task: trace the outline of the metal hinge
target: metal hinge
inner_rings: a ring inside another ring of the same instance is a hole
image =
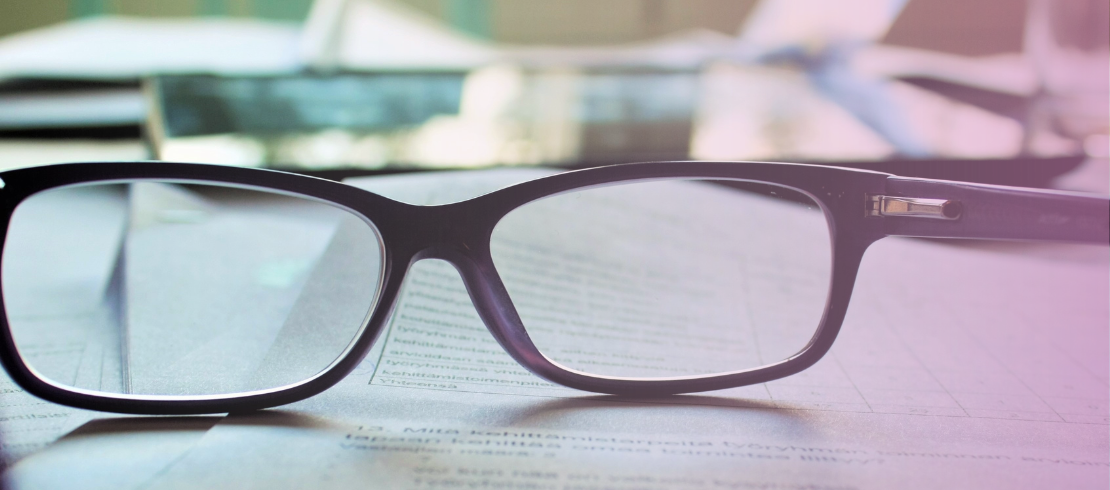
[[[962,215],[963,205],[960,201],[952,200],[902,197],[875,195],[868,195],[866,203],[866,216],[885,216],[914,217],[949,220],[956,220]]]

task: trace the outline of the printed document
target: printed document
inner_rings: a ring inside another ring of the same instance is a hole
[[[1110,360],[1109,263],[1105,247],[1014,243],[996,244],[888,238],[874,244],[865,256],[844,327],[831,352],[820,363],[798,375],[759,385],[699,394],[654,398],[600,396],[556,386],[530,374],[504,354],[477,317],[456,271],[443,261],[419,261],[409,273],[394,315],[372,352],[352,375],[320,395],[282,408],[227,416],[203,435],[173,447],[174,457],[159,459],[161,467],[116,488],[351,488],[654,489],[1104,488],[1110,475],[1108,364]],[[354,184],[415,205],[451,202],[544,174],[533,169],[468,173],[410,175],[353,180]],[[59,482],[46,463],[50,448],[17,464],[8,475],[18,488]]]

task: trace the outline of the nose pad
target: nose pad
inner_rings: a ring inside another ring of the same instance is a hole
[[[425,382],[442,381],[513,386],[546,384],[519,370],[518,365],[529,366],[529,355],[539,356],[527,335],[503,285],[492,270],[483,270],[472,258],[460,257],[418,259],[410,265],[384,339],[379,375],[399,382],[401,377],[418,379]],[[516,375],[494,371],[519,371]],[[418,372],[403,367],[421,368]]]

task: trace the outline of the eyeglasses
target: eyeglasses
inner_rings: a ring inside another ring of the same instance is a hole
[[[1110,239],[1110,198],[1070,193],[908,178],[843,168],[757,162],[671,162],[618,165],[551,175],[450,205],[422,206],[401,203],[349,185],[276,171],[181,163],[139,162],[56,165],[3,172],[0,193],[5,232],[0,268],[4,323],[0,360],[18,385],[43,399],[80,408],[128,413],[171,414],[217,413],[277,406],[310,397],[337,383],[361,362],[384,330],[391,329],[389,355],[444,372],[428,379],[482,378],[493,369],[511,369],[497,345],[536,376],[573,388],[610,394],[657,395],[716,390],[769,381],[800,372],[818,361],[831,347],[845,315],[859,264],[868,245],[886,236],[1075,241],[1106,245]],[[414,263],[437,258],[456,268],[467,294],[450,288],[451,271],[442,268],[403,279]],[[495,341],[491,341],[456,307],[470,302]]]

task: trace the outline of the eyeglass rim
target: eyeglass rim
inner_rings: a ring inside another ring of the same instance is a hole
[[[715,390],[769,381],[800,372],[816,363],[831,347],[843,321],[862,254],[871,243],[889,234],[890,220],[872,219],[861,211],[867,196],[887,192],[892,181],[910,186],[923,184],[872,171],[801,164],[758,162],[657,162],[624,164],[561,173],[517,184],[470,200],[439,206],[418,206],[401,203],[346,184],[280,171],[215,165],[150,161],[146,162],[73,163],[21,169],[0,173],[0,217],[5,237],[14,208],[33,193],[67,185],[115,180],[186,180],[252,187],[325,201],[367,217],[379,231],[384,257],[378,305],[345,355],[315,377],[296,384],[256,392],[184,397],[109,394],[62,386],[46,380],[32,372],[17,352],[0,298],[0,361],[16,383],[28,392],[46,400],[80,408],[121,413],[170,415],[235,412],[284,405],[316,395],[340,381],[362,361],[388,323],[407,269],[418,259],[444,258],[458,269],[481,317],[502,347],[525,368],[552,382],[587,391],[625,395],[648,396]],[[714,179],[758,182],[788,187],[806,194],[824,210],[829,227],[833,263],[826,307],[816,334],[801,352],[783,361],[751,370],[687,378],[643,380],[589,375],[555,365],[543,357],[527,337],[489,254],[489,238],[495,225],[509,212],[529,202],[559,193],[599,185],[655,179]],[[1091,199],[1047,191],[1032,191],[1039,195],[1046,192],[1058,199]],[[437,223],[412,234],[413,223]]]

